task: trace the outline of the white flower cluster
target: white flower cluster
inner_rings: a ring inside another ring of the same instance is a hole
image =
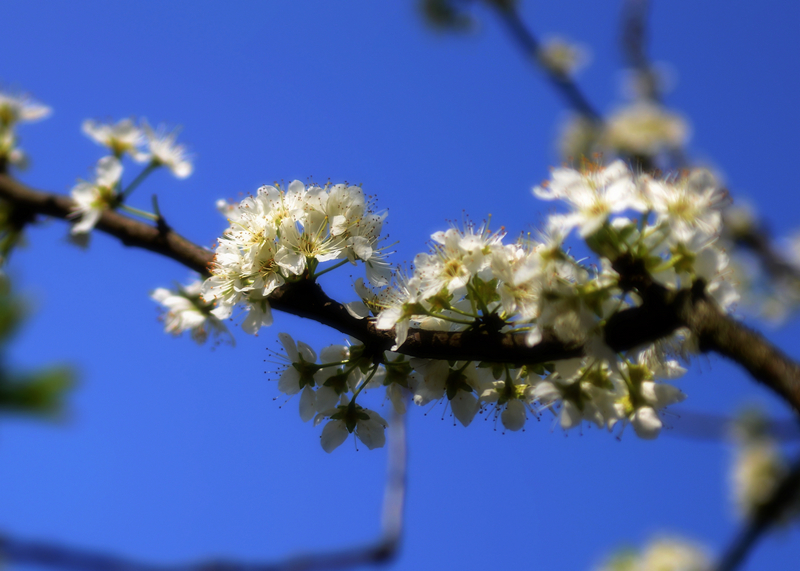
[[[167,132],[163,126],[154,131],[144,119],[138,127],[131,119],[124,119],[114,124],[85,120],[82,126],[84,133],[97,143],[108,148],[112,154],[102,158],[97,162],[94,180],[79,182],[70,192],[75,203],[72,216],[80,220],[71,229],[72,236],[84,240],[96,224],[104,210],[122,206],[125,199],[152,171],[161,166],[167,167],[178,179],[186,178],[192,173],[193,166],[184,146],[175,142],[176,132]],[[122,158],[127,154],[136,162],[148,164],[125,189],[121,188],[121,178],[123,171]],[[151,218],[156,216],[127,207],[133,213]]]
[[[165,332],[177,336],[185,331],[189,331],[191,338],[199,344],[205,343],[210,334],[215,335],[227,334],[232,343],[233,339],[223,322],[211,314],[212,304],[206,303],[201,296],[202,282],[198,279],[185,286],[179,286],[174,290],[163,288],[158,288],[151,293],[151,298],[162,305],[166,310],[163,317]]]
[[[585,347],[581,358],[545,363],[506,363],[409,359],[395,353],[371,354],[356,340],[349,346],[331,346],[322,351],[320,363],[311,347],[282,333],[287,363],[277,386],[287,396],[299,395],[301,419],[327,423],[321,437],[326,451],[336,448],[353,432],[369,449],[383,445],[386,420],[362,404],[361,392],[382,386],[397,413],[404,414],[408,399],[420,406],[444,401],[457,421],[467,427],[478,413],[487,413],[509,430],[522,430],[528,418],[552,410],[565,430],[586,422],[610,430],[630,424],[640,438],[655,438],[662,428],[661,410],[684,399],[682,391],[662,381],[678,378],[685,372],[676,359],[693,346],[686,332],[678,331],[666,339],[617,354],[604,341],[604,326],[616,312],[642,304],[643,287],[676,290],[702,286],[724,311],[738,298],[727,274],[727,258],[717,241],[726,195],[707,171],[694,171],[664,178],[635,173],[621,160],[606,167],[584,161],[580,169],[555,168],[550,181],[532,190],[540,199],[564,201],[570,211],[551,215],[542,241],[524,237],[507,244],[503,232],[490,232],[486,223],[432,234],[432,252],[417,254],[411,275],[398,275],[389,287],[390,269],[378,244],[384,216],[370,212],[361,188],[345,185],[307,186],[295,180],[288,187],[266,186],[239,204],[217,204],[231,224],[218,243],[210,277],[202,286],[203,299],[216,304],[211,313],[218,319],[228,318],[238,304],[249,312],[241,325],[249,334],[272,322],[269,295],[284,283],[315,277],[346,262],[364,262],[372,286],[387,286],[376,293],[358,279],[355,290],[363,300],[346,305],[353,317],[374,318],[377,329],[394,331],[396,351],[401,351],[411,328],[519,335],[532,347],[546,335]],[[563,242],[574,230],[600,259],[592,267],[568,255]],[[337,260],[337,264],[318,272],[318,264]]]
[[[520,238],[516,243],[502,244],[503,234],[490,234],[485,227],[434,233],[432,254],[418,254],[412,276],[398,278],[397,288],[383,292],[377,303],[383,307],[377,319],[378,329],[395,329],[398,348],[403,343],[411,322],[425,329],[466,329],[495,316],[507,328],[526,331],[529,345],[538,341],[544,328],[552,329],[562,341],[584,341],[597,331],[596,326],[620,309],[638,300],[633,296],[624,296],[612,262],[624,255],[640,261],[655,281],[671,289],[686,288],[700,278],[724,310],[736,301],[736,293],[726,274],[727,256],[716,244],[721,222],[720,209],[727,198],[707,172],[699,171],[675,178],[658,179],[645,175],[636,176],[621,160],[605,167],[585,162],[582,169],[561,168],[554,170],[551,181],[534,189],[534,195],[547,200],[560,199],[569,204],[571,212],[550,216],[547,237],[542,243]],[[564,251],[561,243],[574,227],[600,257],[600,272],[581,265]],[[623,215],[632,212],[641,214],[637,221]]]
[[[397,350],[404,344],[410,327],[450,331],[476,329],[524,335],[529,346],[539,342],[545,330],[564,342],[581,342],[586,348],[586,358],[549,364],[546,372],[540,364],[514,369],[507,367],[490,371],[490,365],[410,360],[424,380],[411,388],[416,403],[421,405],[447,397],[455,417],[466,426],[482,407],[493,407],[507,429],[518,430],[529,414],[547,408],[558,411],[563,428],[577,427],[583,420],[611,429],[620,422],[630,423],[641,438],[656,438],[662,426],[658,411],[685,398],[679,390],[655,379],[673,379],[685,372],[674,358],[686,340],[680,336],[618,356],[603,343],[603,325],[616,312],[642,303],[636,291],[623,285],[624,279],[614,268],[616,260],[626,257],[642,266],[655,283],[672,290],[692,287],[700,279],[722,309],[727,309],[738,297],[727,275],[727,256],[716,244],[721,222],[720,210],[727,196],[703,170],[677,177],[661,178],[635,174],[619,160],[606,167],[585,162],[581,169],[557,168],[548,183],[533,189],[539,198],[564,200],[572,210],[550,216],[547,237],[542,243],[524,239],[505,245],[502,234],[489,232],[485,225],[433,234],[432,253],[417,255],[411,276],[398,276],[395,286],[373,295],[358,283],[364,305],[359,309],[351,305],[354,314],[363,315],[365,308],[373,308],[378,329],[394,330]],[[564,251],[563,240],[574,228],[600,258],[599,270],[584,266]]]
[[[363,346],[330,345],[321,351],[319,364],[313,348],[301,341],[295,342],[290,335],[282,332],[279,336],[287,356],[279,356],[287,363],[278,381],[279,390],[289,396],[300,394],[299,410],[301,418],[305,423],[313,418],[315,427],[328,419],[321,435],[321,446],[329,453],[343,443],[351,432],[370,449],[381,447],[385,444],[385,431],[388,422],[376,412],[357,404],[355,399],[364,389],[385,386],[387,395],[397,412],[404,413],[409,384],[417,384],[418,377],[401,355],[386,359],[386,364],[377,368],[363,356]],[[352,392],[352,400],[347,394]]]
[[[13,94],[0,91],[0,161],[9,163],[19,167],[24,167],[26,163],[25,155],[19,147],[15,129],[18,123],[37,121],[46,118],[52,112],[51,108],[35,102],[27,95]]]
[[[600,360],[591,362],[575,359],[545,366],[524,366],[518,368],[497,364],[418,359],[387,353],[379,366],[365,357],[363,345],[332,345],[322,350],[319,363],[316,354],[310,346],[283,333],[279,336],[286,352],[285,367],[279,378],[278,389],[288,396],[300,395],[299,412],[303,422],[313,419],[316,426],[326,419],[344,421],[322,432],[322,445],[328,452],[340,444],[352,432],[371,449],[383,445],[386,422],[379,414],[355,402],[364,389],[385,388],[385,396],[398,414],[405,414],[408,399],[420,406],[445,401],[460,424],[468,427],[478,413],[487,413],[509,430],[517,431],[523,428],[529,416],[537,417],[544,410],[549,409],[560,415],[561,426],[566,429],[579,426],[583,419],[610,430],[619,422],[632,425],[637,434],[644,438],[655,438],[662,427],[658,410],[683,399],[683,394],[671,385],[654,382],[646,353],[641,355],[638,363],[627,361],[615,370]],[[673,376],[682,371],[673,360],[657,371],[664,376]]]
[[[669,87],[671,80],[669,71],[652,68],[645,70],[631,70],[624,76],[623,91],[629,101],[610,113],[604,122],[574,114],[564,122],[558,143],[559,150],[565,160],[598,154],[631,158],[667,168],[681,163],[680,155],[691,135],[691,127],[689,121],[681,115],[670,110],[660,103],[661,94]]]
[[[243,304],[249,313],[241,326],[246,332],[254,334],[263,326],[271,325],[271,311],[267,298],[271,292],[286,282],[308,277],[313,278],[328,270],[316,271],[319,263],[340,260],[338,265],[360,261],[365,264],[367,277],[375,285],[386,285],[391,277],[391,269],[379,244],[382,226],[386,215],[372,212],[361,187],[342,184],[321,186],[292,181],[285,190],[278,186],[262,186],[256,195],[245,199],[240,204],[221,208],[229,219],[230,226],[219,240],[211,270],[212,276],[203,284],[203,295],[207,301],[216,301],[214,315],[221,319],[229,318],[236,304]]]
[[[131,119],[124,119],[114,124],[88,120],[84,121],[82,128],[85,134],[97,143],[110,149],[115,157],[121,159],[124,154],[128,154],[137,162],[167,167],[177,178],[187,178],[193,172],[193,165],[184,145],[176,144],[177,130],[169,131],[163,125],[154,130],[144,118],[138,127]]]

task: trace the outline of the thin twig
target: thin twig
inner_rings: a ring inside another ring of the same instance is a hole
[[[647,54],[647,22],[650,7],[648,0],[624,0],[622,8],[622,17],[620,38],[622,55],[628,66],[640,73],[652,76],[651,66]],[[658,92],[651,76],[647,85],[647,92],[643,94],[646,99],[658,100]]]
[[[800,457],[782,481],[768,501],[760,506],[733,541],[725,552],[716,568],[716,571],[734,571],[744,562],[746,557],[759,539],[784,515],[786,508],[796,501],[800,484]]]
[[[378,565],[390,562],[398,554],[402,536],[407,467],[407,446],[404,416],[393,414],[388,430],[387,480],[384,494],[380,537],[375,541],[366,545],[345,550],[297,556],[271,563],[251,563],[228,560],[219,560],[169,565],[160,565],[138,561],[114,555],[60,545],[48,542],[24,540],[0,533],[0,562],[55,568],[71,571],[306,571],[344,569],[367,565]]]
[[[595,123],[602,123],[602,118],[577,85],[568,75],[557,73],[546,66],[540,66],[549,81],[570,107],[581,115]],[[499,17],[525,56],[534,62],[538,61],[537,57],[540,47],[540,42],[525,25],[515,8],[511,6],[505,7],[498,7],[493,4]]]

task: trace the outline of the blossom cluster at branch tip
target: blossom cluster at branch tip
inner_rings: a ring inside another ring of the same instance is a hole
[[[177,336],[185,331],[189,332],[192,339],[199,344],[204,344],[210,335],[217,336],[224,334],[233,342],[233,338],[224,324],[211,313],[212,305],[203,301],[201,294],[202,280],[196,279],[187,285],[178,287],[174,289],[158,288],[151,292],[151,298],[163,306],[165,310],[163,318],[165,332]]]
[[[80,220],[71,229],[71,237],[80,244],[85,242],[104,210],[121,207],[136,214],[154,220],[158,215],[134,209],[123,204],[126,197],[156,168],[165,166],[178,178],[185,178],[191,174],[193,168],[184,146],[175,143],[176,131],[169,132],[162,126],[155,132],[144,119],[138,126],[130,119],[124,119],[116,123],[106,123],[89,120],[83,121],[82,130],[91,139],[110,150],[112,154],[101,158],[96,165],[95,179],[91,182],[81,181],[70,191],[75,205],[71,216]],[[143,170],[132,180],[126,188],[122,188],[121,179],[123,168],[122,161],[125,155],[140,163],[147,163]]]
[[[137,126],[132,119],[123,119],[115,123],[106,123],[88,119],[82,123],[82,131],[98,144],[109,148],[113,155],[120,160],[125,153],[138,163],[149,163],[152,167],[165,166],[179,179],[187,178],[193,171],[193,164],[185,146],[176,142],[178,130],[169,131],[163,124],[154,130],[144,118]]]
[[[254,335],[260,328],[271,324],[272,319],[268,296],[284,283],[304,279],[312,279],[327,270],[318,270],[319,264],[339,260],[339,264],[360,262],[364,264],[368,280],[375,285],[387,285],[392,273],[380,237],[386,213],[374,213],[360,186],[342,184],[308,185],[296,180],[283,189],[278,185],[261,187],[255,196],[248,197],[235,206],[223,202],[217,205],[231,224],[219,240],[211,268],[212,275],[203,285],[203,295],[207,300],[216,302],[215,315],[221,319],[230,317],[235,306],[241,305],[248,311],[241,328]]]
[[[52,112],[51,108],[36,102],[28,94],[16,94],[8,92],[0,91],[0,161],[9,163],[23,169],[27,162],[26,155],[18,145],[18,138],[16,134],[16,126],[20,123],[37,121],[48,117]]]

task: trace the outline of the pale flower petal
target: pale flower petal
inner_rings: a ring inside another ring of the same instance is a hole
[[[334,420],[328,422],[323,428],[320,441],[324,451],[330,453],[343,443],[347,438],[349,434],[345,425],[341,420]]]

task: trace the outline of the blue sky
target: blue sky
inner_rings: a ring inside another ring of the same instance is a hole
[[[0,70],[3,84],[28,91],[55,109],[51,118],[20,132],[33,165],[19,177],[33,187],[67,193],[78,177],[87,178],[102,151],[79,132],[82,120],[139,117],[184,127],[181,136],[195,155],[195,173],[183,182],[157,172],[130,202],[146,208],[154,192],[175,230],[209,248],[226,225],[213,206],[216,199],[242,197],[266,183],[293,179],[359,183],[389,211],[388,234],[397,244],[397,264],[424,250],[427,236],[466,214],[516,233],[539,225],[550,208],[529,193],[558,162],[552,142],[565,109],[544,80],[531,69],[488,13],[478,10],[478,33],[460,37],[437,35],[424,26],[412,2],[324,1],[218,2],[63,3],[30,0],[4,2],[6,58]],[[363,542],[377,533],[386,454],[345,445],[329,456],[319,447],[318,430],[301,423],[293,400],[283,408],[265,348],[278,349],[277,332],[287,331],[319,348],[343,340],[339,334],[299,319],[276,314],[276,325],[252,339],[236,329],[237,346],[203,347],[164,335],[148,291],[189,277],[186,268],[96,234],[87,252],[66,243],[67,225],[51,220],[28,232],[28,247],[16,253],[8,270],[31,307],[31,317],[9,355],[16,367],[74,363],[81,381],[69,400],[69,417],[57,425],[5,418],[0,430],[0,528],[21,536],[104,550],[163,563],[220,555],[258,561]],[[588,570],[621,543],[639,545],[658,532],[680,534],[720,550],[738,528],[727,494],[730,445],[665,435],[654,442],[639,441],[631,431],[619,440],[593,429],[565,434],[544,419],[521,433],[501,433],[488,420],[463,429],[437,408],[410,412],[410,477],[405,545],[394,569],[518,568]],[[675,69],[678,84],[665,103],[692,119],[691,156],[721,170],[735,199],[754,202],[776,236],[790,233],[798,224],[797,160],[799,124],[800,5],[775,0],[761,3],[677,0],[654,3],[651,56]],[[578,80],[596,106],[606,113],[621,102],[617,3],[572,1],[523,3],[523,16],[538,35],[562,35],[588,45],[594,56]],[[745,403],[759,402],[784,419],[790,412],[735,367],[714,356],[696,358],[680,386],[690,397],[674,409],[730,415]],[[759,544],[746,569],[782,568],[800,557],[800,535],[794,530]],[[766,333],[791,355],[797,355],[797,323]],[[324,282],[334,296],[348,302],[351,272],[345,267]]]

